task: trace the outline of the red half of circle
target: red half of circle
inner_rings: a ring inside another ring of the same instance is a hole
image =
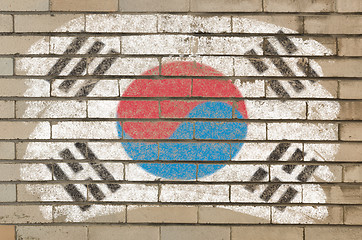
[[[166,78],[164,79],[138,79],[132,82],[122,95],[124,97],[148,97],[152,98],[163,97],[187,97],[238,98],[242,97],[241,93],[232,82],[231,80],[215,79],[198,79],[200,78],[190,79],[185,78],[175,79]],[[119,102],[117,112],[118,118],[142,119],[175,118],[184,118],[196,106],[206,101],[201,100],[158,101],[149,99],[151,101],[143,100],[123,100]],[[123,124],[123,130],[133,138],[140,139],[164,139],[169,137],[177,128],[182,122],[167,122],[161,121],[159,122],[128,122]],[[222,74],[209,66],[193,62],[174,62],[162,65],[161,75],[186,76],[222,76]],[[244,101],[238,101],[235,106],[243,116],[243,118],[247,118],[247,113]],[[143,75],[151,75],[160,70],[157,67],[144,73]],[[228,104],[233,105],[232,101],[227,101]]]

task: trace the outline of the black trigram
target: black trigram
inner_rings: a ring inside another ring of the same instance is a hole
[[[271,181],[271,183],[267,186],[259,197],[264,201],[268,202],[276,191],[277,191],[282,184],[281,180],[275,177]],[[279,143],[276,147],[270,154],[267,159],[267,161],[277,161],[281,158],[291,145],[290,143]],[[296,179],[301,182],[305,182],[311,177],[314,172],[318,167],[317,165],[308,165],[297,175]],[[285,203],[289,203],[297,195],[298,191],[293,187],[289,187],[282,195],[277,202],[282,204]],[[268,172],[262,168],[258,168],[249,181],[255,182],[262,181],[268,176]],[[289,158],[288,161],[293,162],[303,161],[304,157],[306,154],[298,148],[294,152]],[[286,173],[291,174],[295,168],[295,165],[284,165],[282,168]],[[245,187],[248,191],[253,192],[255,191],[256,185],[252,184]],[[277,206],[276,208],[281,211],[284,211],[285,206]],[[316,161],[314,158],[310,161]]]
[[[283,59],[279,57],[273,57],[278,55],[277,51],[270,42],[267,38],[261,45],[266,55],[272,55],[271,60],[273,64],[283,76],[288,77],[295,77],[296,75]],[[284,33],[281,29],[276,37],[278,41],[289,54],[293,54],[297,51],[297,47],[295,45],[287,36],[283,35]],[[290,98],[290,94],[289,94],[278,80],[272,80],[268,81],[270,88],[280,97],[283,98]],[[297,65],[306,76],[313,77],[318,77],[318,75],[309,64],[308,60],[304,59],[300,59],[297,63]],[[260,74],[264,73],[268,68],[267,64],[261,59],[249,57],[247,58],[257,71]],[[296,92],[300,92],[305,89],[305,87],[300,80],[289,80],[288,82]],[[251,49],[244,54],[247,55],[256,55],[255,49]],[[311,82],[315,82],[312,79]]]
[[[92,160],[89,164],[101,179],[107,181],[113,181],[115,180],[111,173],[101,164],[95,162],[97,158],[93,151],[88,147],[86,143],[75,143],[75,146],[85,159]],[[67,184],[64,188],[74,201],[81,202],[86,201],[86,197],[80,192],[74,184]],[[57,163],[53,164],[46,164],[49,170],[53,172],[54,176],[57,180],[69,180],[69,178],[66,174]],[[96,184],[90,184],[86,185],[94,198],[99,201],[103,200],[106,196]],[[59,153],[60,157],[65,160],[75,160],[73,153],[67,148]],[[74,162],[67,162],[68,166],[72,169],[74,173],[78,173],[84,169],[81,164]],[[109,190],[113,193],[117,191],[120,187],[119,184],[108,183],[107,186]],[[84,211],[88,210],[90,207],[90,205],[83,205],[79,207]],[[84,180],[92,180],[90,177]]]
[[[111,173],[101,164],[94,162],[98,159],[91,149],[84,143],[75,143],[75,146],[85,159],[92,160],[89,164],[102,180],[111,181],[115,180]],[[71,57],[65,57],[59,59],[50,70],[48,73],[48,81],[52,84],[53,79],[60,75],[60,74],[69,63],[71,61]],[[73,41],[67,48],[63,54],[66,56],[70,54],[75,54],[80,50],[87,40],[87,37],[76,37]],[[92,74],[93,75],[103,75],[112,65],[116,59],[116,57],[107,57],[96,67]],[[86,197],[80,192],[74,184],[67,184],[64,188],[74,201],[87,201]],[[79,88],[74,97],[83,97],[88,95],[93,89],[99,80],[89,80]],[[82,58],[70,72],[68,76],[81,76],[87,68],[87,58]],[[53,172],[54,176],[57,180],[69,180],[68,177],[58,164],[46,164],[49,169]],[[87,187],[94,198],[99,201],[104,199],[106,197],[97,184],[88,184]],[[90,55],[99,53],[104,48],[105,44],[99,41],[95,41],[86,53]],[[59,85],[59,89],[66,93],[73,87],[76,82],[74,79],[66,79]],[[58,153],[63,160],[75,160],[75,157],[69,149],[65,149]],[[78,173],[84,169],[81,164],[74,162],[67,162],[68,165],[74,173]],[[107,184],[107,186],[112,193],[116,192],[121,187],[117,184]],[[89,209],[91,205],[80,205],[81,210],[85,211]],[[116,53],[112,49],[110,53]],[[84,180],[92,180],[90,177]]]
[[[69,63],[71,60],[70,56],[64,58],[60,58],[50,70],[47,74],[49,78],[48,81],[52,84],[52,80],[58,76]],[[99,64],[93,72],[92,75],[103,75],[110,68],[117,58],[118,57],[107,57]],[[65,55],[74,54],[78,52],[85,43],[87,39],[86,37],[76,37],[73,41],[68,47],[63,54]],[[83,97],[88,95],[93,89],[99,80],[89,80],[79,89],[75,95],[75,97]],[[87,58],[82,58],[71,71],[68,76],[81,76],[86,69],[87,65]],[[86,53],[90,55],[98,53],[104,48],[105,44],[99,41],[95,41]],[[66,93],[73,87],[77,80],[71,79],[66,79],[59,85],[59,89]],[[116,53],[113,49],[108,53]]]

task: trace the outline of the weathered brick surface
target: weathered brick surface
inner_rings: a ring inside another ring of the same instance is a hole
[[[128,240],[137,239],[142,239],[159,240],[159,227],[149,226],[90,226],[88,234],[90,240],[99,240],[104,238],[105,235],[110,240],[120,239],[118,238],[122,235],[122,239]]]
[[[1,238],[4,240],[14,240],[15,238],[15,226],[11,225],[2,225],[0,226]]]
[[[358,0],[337,0],[336,3],[336,10],[339,12],[352,12],[350,13],[357,12],[361,12],[362,10],[362,3]]]
[[[12,32],[13,30],[13,19],[11,15],[5,15],[1,14],[0,17],[0,32]]]
[[[18,37],[10,36],[1,36],[0,39],[1,43],[2,43],[0,47],[0,54],[27,54],[28,52],[29,47],[35,42],[42,39],[42,37],[38,37],[30,36],[22,37],[16,36]],[[49,40],[47,37],[45,41],[44,41],[41,49],[39,49],[39,54],[48,54],[49,52]]]
[[[8,160],[15,159],[15,144],[11,142],[1,142],[0,145],[0,158],[5,160],[6,159],[10,159]]]
[[[45,32],[54,31],[54,29],[59,29],[59,32],[79,32],[84,31],[84,18],[82,15],[57,14],[53,15],[14,15],[14,32]],[[68,22],[73,20],[73,21],[70,25]],[[67,25],[64,27],[61,26]],[[58,28],[62,27],[61,29]]]
[[[1,194],[0,198],[0,202],[15,202],[16,200],[16,185],[14,184],[0,184],[0,190],[2,194]]]
[[[109,239],[153,239],[158,240],[181,239],[286,239],[290,240],[361,239],[362,173],[362,81],[361,0],[221,0],[161,0],[76,0],[0,0],[0,225],[0,239],[82,239],[86,240]]]
[[[357,102],[342,102],[341,105],[340,119],[347,120],[362,120],[362,115],[360,111],[359,110],[362,106],[362,102]]]
[[[260,240],[267,240],[286,239],[284,240],[291,239],[302,240],[303,238],[303,228],[287,227],[264,227],[260,226],[252,227],[245,226],[241,227],[232,227],[231,229],[232,233],[232,237],[231,239],[235,240],[240,239],[244,239],[248,240],[255,239],[256,235]]]
[[[163,1],[155,0],[119,0],[119,5],[120,11],[129,12],[185,12],[189,11],[189,1],[187,0],[161,0]]]
[[[0,164],[1,168],[0,173],[1,171],[0,181],[14,181],[29,180],[29,181],[34,180],[30,175],[26,178],[21,178],[20,175],[21,168],[30,168],[38,166],[42,166],[44,165],[36,164],[16,164],[2,163],[4,164]],[[51,173],[49,173],[43,176],[43,180],[52,180],[52,177]]]
[[[24,223],[47,223],[51,222],[51,219],[45,219],[42,215],[42,214],[39,210],[39,205],[17,205],[13,204],[15,205],[1,205],[0,208],[0,214],[1,222],[6,224],[11,223],[17,224]],[[46,206],[41,206],[42,209],[50,213],[51,213],[52,209],[52,207],[48,205]]]
[[[268,219],[251,216],[250,215],[237,213],[234,211],[232,206],[225,206],[225,209],[209,206],[200,207],[199,212],[199,222],[208,224],[211,223],[215,223],[226,224],[230,223],[241,224],[266,224],[270,223],[270,214]],[[251,211],[256,210],[266,211],[266,212],[270,211],[269,207],[263,206],[244,206],[242,207],[237,207],[235,209],[242,208],[246,211],[251,210]]]
[[[6,75],[4,76],[11,75],[13,74],[13,59],[9,58],[0,58],[0,75]]]
[[[347,182],[362,182],[362,176],[361,172],[362,170],[362,166],[358,165],[349,165],[344,167],[344,181]]]
[[[349,185],[329,186],[325,186],[327,185],[323,186],[323,190],[325,191],[327,198],[327,203],[339,204],[361,204],[362,200],[361,201],[362,191],[362,187],[357,185]],[[304,196],[303,201],[303,202],[308,203],[314,203],[319,202],[319,201],[315,199],[311,199]],[[315,188],[312,186],[310,186],[310,190],[311,189]],[[306,185],[303,189],[307,189]]]
[[[67,205],[58,204],[60,205],[55,205],[53,208],[53,216],[54,222],[59,223],[65,223],[63,222],[72,223],[85,223],[83,222],[92,223],[122,223],[126,222],[126,206],[120,205],[113,205],[103,204],[105,205],[97,204],[93,206],[103,209],[102,210],[107,214],[100,216],[94,216],[88,219],[69,220],[67,217],[68,212],[67,209]],[[72,207],[77,208],[80,206],[84,206],[86,204],[81,204],[79,205],[72,205]],[[115,213],[111,212],[115,209],[116,209],[120,212]]]
[[[210,1],[204,0],[191,0],[190,3],[191,3],[190,10],[194,12],[258,12],[262,11],[262,1],[260,0],[252,0],[248,1],[246,0],[234,1],[226,0],[218,1],[214,0]]]
[[[360,68],[358,68],[362,62],[362,60],[358,58],[356,59],[318,59],[317,61],[321,66],[324,70],[326,78],[327,77],[362,77],[362,72]],[[345,69],[342,72],[337,69],[341,69],[339,68]],[[338,68],[334,67],[338,64]]]
[[[342,38],[338,39],[338,54],[341,56],[361,56],[362,54],[362,40],[359,38]]]
[[[146,206],[127,206],[127,222],[130,223],[197,223],[198,219],[198,208],[195,206],[154,206],[150,206],[144,205]]]
[[[16,115],[14,113],[14,109],[15,103],[12,101],[0,101],[0,109],[2,109],[2,113],[1,111],[0,116],[2,118],[12,118]]]
[[[265,0],[264,3],[264,10],[267,12],[333,12],[334,10],[335,1],[333,0],[303,0],[299,1],[293,0],[285,0],[277,1],[269,0]]]
[[[46,129],[46,130],[39,135],[37,136],[29,136],[37,124],[36,122],[13,122],[11,121],[7,122],[3,121],[1,122],[0,123],[0,133],[1,139],[25,139],[30,138],[37,139],[49,139],[50,137],[50,126],[49,122],[42,122],[42,123]]]
[[[360,217],[362,213],[362,209],[360,206],[354,207],[356,206],[346,206],[345,209],[345,224],[357,225],[361,225],[362,224],[362,220]]]
[[[83,226],[22,226],[17,228],[17,239],[38,239],[40,240],[51,239],[49,238],[58,240],[65,239],[74,239],[87,240],[87,228]]]
[[[214,240],[229,239],[230,237],[230,229],[229,227],[201,226],[194,227],[190,226],[162,226],[161,229],[161,240],[172,239],[179,240],[183,239],[198,240],[207,239]]]
[[[27,88],[26,80],[22,79],[6,78],[1,78],[0,81],[1,86],[0,91],[1,96],[6,97],[22,97],[24,94]],[[35,81],[40,82],[44,86],[39,89],[39,92],[35,93],[32,97],[45,97],[50,95],[50,86],[45,82],[41,80],[37,80]]]
[[[340,127],[341,140],[348,140],[361,141],[362,139],[362,124],[360,123],[347,123],[345,124],[341,124]]]
[[[91,0],[81,0],[76,2],[69,0],[50,0],[50,10],[53,11],[98,11],[103,12],[108,11],[110,12],[119,10],[118,9],[118,0],[107,0],[103,1]]]
[[[336,161],[341,161],[348,162],[346,161],[356,162],[361,161],[361,155],[362,147],[360,143],[341,143],[340,146],[339,152],[337,154],[335,158]]]
[[[49,0],[32,0],[28,1],[14,0],[5,0],[1,1],[0,6],[1,11],[48,11],[49,9]]]
[[[340,98],[347,99],[362,99],[362,82],[357,80],[353,81],[354,80],[342,80],[344,81],[340,81],[339,88],[339,92]]]
[[[362,232],[361,228],[357,227],[352,228],[348,227],[307,227],[305,230],[305,239],[308,240],[314,240],[318,239],[323,240],[334,240],[346,238],[348,239],[355,240],[360,239],[362,236]]]
[[[361,20],[361,16],[357,15],[331,15],[329,16],[309,16],[305,17],[304,25],[305,33],[314,34],[361,34],[361,26],[362,22]]]

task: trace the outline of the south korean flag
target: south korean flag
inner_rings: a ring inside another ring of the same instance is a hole
[[[29,55],[39,54],[43,56],[18,58],[16,62],[16,71],[28,77],[25,96],[30,98],[22,118],[41,119],[29,137],[31,141],[26,144],[25,159],[43,160],[47,163],[24,164],[21,170],[22,179],[28,181],[61,181],[56,184],[27,184],[26,191],[44,201],[75,202],[55,207],[55,212],[43,207],[39,207],[46,219],[64,216],[66,221],[85,221],[95,217],[125,211],[140,211],[144,208],[173,204],[187,207],[196,205],[220,211],[230,211],[243,217],[249,215],[275,223],[315,223],[328,221],[329,209],[325,205],[326,195],[319,183],[335,181],[334,170],[324,165],[322,161],[333,161],[340,146],[325,142],[337,139],[337,124],[316,122],[312,120],[335,120],[341,108],[337,102],[323,101],[334,97],[317,78],[323,76],[323,70],[312,57],[332,55],[331,51],[315,40],[293,36],[297,31],[249,18],[224,16],[214,17],[184,15],[114,15],[97,14],[85,16],[86,25],[80,17],[54,30],[50,38],[44,38],[30,46]],[[75,32],[70,37],[58,32]]]

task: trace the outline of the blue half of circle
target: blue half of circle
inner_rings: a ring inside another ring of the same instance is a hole
[[[134,160],[162,160],[166,163],[140,163],[139,166],[153,175],[167,179],[178,180],[190,180],[207,176],[212,174],[225,166],[224,164],[196,163],[192,161],[229,161],[239,152],[244,143],[235,142],[231,143],[223,142],[192,142],[188,143],[182,142],[162,142],[158,143],[134,142],[123,142],[122,145],[129,156]],[[182,123],[168,139],[189,139],[206,140],[241,140],[245,138],[247,133],[247,126],[245,122],[231,121],[222,121],[218,122],[212,121],[202,121],[202,119],[216,119],[220,118],[225,119],[232,119],[232,106],[226,103],[220,102],[205,102],[196,106],[186,117],[195,119],[194,123],[186,122]],[[132,139],[126,132],[122,131],[121,125],[117,123],[118,132],[119,136],[125,139]],[[235,109],[235,116],[239,119],[243,119],[242,113]],[[189,161],[191,163],[168,163],[165,161],[178,161],[176,160]],[[200,121],[195,120],[200,118]]]

